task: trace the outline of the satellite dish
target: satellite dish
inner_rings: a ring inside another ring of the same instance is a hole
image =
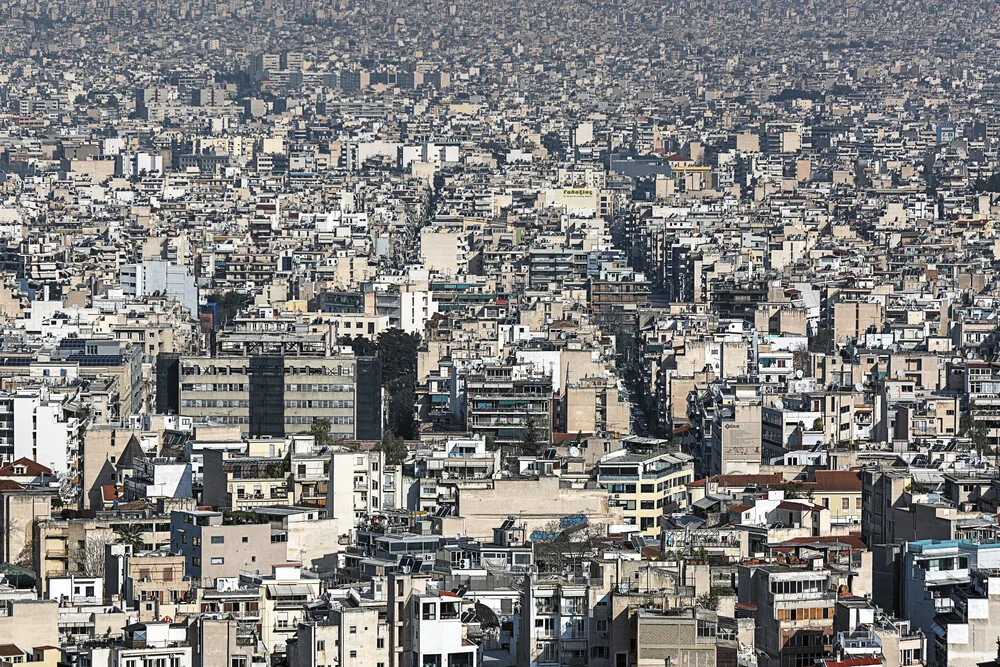
[[[855,383],[854,387],[855,391],[860,392],[864,391],[863,390],[863,384],[859,382],[860,383]]]
[[[797,370],[795,373],[796,379],[802,379],[803,377],[803,371],[801,370]]]
[[[572,457],[577,457],[580,455],[580,451],[578,447],[572,445],[569,449],[569,455]]]

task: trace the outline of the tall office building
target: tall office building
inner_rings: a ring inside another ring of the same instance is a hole
[[[382,434],[381,365],[379,358],[355,356],[343,348],[330,349],[324,334],[257,333],[228,334],[223,338],[219,355],[215,357],[180,357],[176,371],[178,412],[182,415],[217,423],[240,425],[245,435],[278,437],[308,431],[316,419],[329,419],[333,437],[351,439],[380,439]],[[157,394],[170,396],[173,374],[166,368],[156,376],[162,383]]]

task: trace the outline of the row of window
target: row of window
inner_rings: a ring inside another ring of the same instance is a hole
[[[826,579],[810,579],[806,580],[772,581],[770,587],[772,593],[779,594],[797,594],[814,592],[821,592],[826,590]]]
[[[224,557],[211,557],[210,561],[212,565],[224,565]],[[200,567],[202,563],[200,557],[192,557],[192,563],[194,567]]]
[[[249,384],[245,383],[182,383],[182,391],[219,391],[242,392],[249,391]]]
[[[208,392],[212,391],[233,392],[249,392],[250,385],[246,383],[183,383],[181,387],[182,391]],[[353,393],[355,385],[351,384],[322,384],[300,383],[291,383],[284,385],[285,391],[294,392],[344,392]]]
[[[326,416],[322,417],[302,416],[287,416],[283,419],[285,424],[289,424],[308,425],[313,423],[314,419],[327,419],[333,425],[349,425],[354,424],[354,416]]]
[[[286,408],[354,408],[354,400],[310,400],[302,399],[300,400],[285,400],[284,404]]]
[[[324,384],[302,383],[293,383],[284,385],[285,392],[341,392],[354,393],[355,384]]]
[[[316,367],[306,366],[287,366],[283,369],[285,375],[317,375],[354,376],[354,366],[338,366],[334,367],[320,366]],[[206,367],[194,366],[183,366],[181,372],[183,376],[206,375],[249,375],[249,366],[227,367],[221,367],[210,366]]]
[[[847,511],[850,510],[850,497],[841,497],[841,510]],[[859,511],[862,507],[862,497],[855,497],[855,508]],[[829,509],[830,499],[828,498],[823,498],[822,501],[823,506]]]
[[[194,408],[249,408],[249,399],[185,399],[180,401],[181,407]]]
[[[776,610],[776,620],[783,621],[815,620],[832,618],[831,608],[824,607],[822,608],[803,608],[781,609]]]
[[[639,486],[641,493],[645,494],[652,493],[661,493],[686,484],[693,481],[693,475],[685,475],[655,484],[642,484]],[[610,493],[627,494],[632,494],[636,493],[637,484],[631,484],[615,483],[606,486]]]

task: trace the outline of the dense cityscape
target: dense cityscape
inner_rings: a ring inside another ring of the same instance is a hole
[[[995,2],[728,0],[718,2],[359,0],[0,0],[0,667],[615,667],[1000,667],[1000,29]]]

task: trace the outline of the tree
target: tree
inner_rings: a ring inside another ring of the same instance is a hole
[[[382,363],[382,370],[383,386],[389,387],[403,379],[408,380],[411,384],[416,382],[417,360],[417,354],[420,341],[419,335],[407,333],[400,329],[396,328],[387,330],[380,334],[377,344],[377,351]]]
[[[791,349],[792,355],[792,366],[794,370],[802,371],[804,376],[809,376],[809,350],[806,344],[799,344]]]
[[[536,423],[533,415],[529,415],[525,422],[519,447],[520,452],[526,454],[538,454],[541,444],[541,433]]]
[[[969,405],[969,413],[960,421],[959,431],[960,435],[970,438],[971,443],[977,454],[981,457],[988,448],[989,440],[989,435],[987,427],[983,421],[975,419],[975,413],[978,409],[974,402]]]
[[[565,530],[561,528],[558,521],[551,521],[540,531],[549,535],[549,539],[532,541],[535,562],[543,571],[554,572],[561,572],[568,567],[575,567],[596,553],[600,542],[606,538],[606,532],[602,524],[583,523]]]
[[[253,301],[252,296],[231,290],[220,294],[209,295],[206,301],[216,304],[216,318],[215,329],[222,329],[235,317],[244,309],[248,307]]]
[[[398,328],[384,331],[378,338],[377,347],[378,354],[382,362],[382,382],[388,393],[389,409],[387,419],[389,431],[394,435],[405,439],[414,437],[415,424],[414,413],[417,364],[417,353],[420,340],[419,335],[407,333]]]
[[[114,536],[101,534],[88,536],[83,546],[77,547],[73,552],[71,556],[78,573],[84,576],[93,577],[103,577],[105,573],[105,547],[115,542]]]
[[[364,357],[375,356],[378,352],[378,344],[358,334],[351,338],[348,336],[341,336],[337,344],[350,346],[355,356]]]
[[[325,418],[314,419],[307,434],[313,436],[315,440],[315,444],[319,447],[327,447],[334,443],[334,439],[330,432],[331,426],[330,420]]]
[[[415,425],[414,408],[416,397],[413,383],[400,379],[388,388],[389,398],[389,405],[387,422],[389,432],[396,436],[405,439],[413,438]]]
[[[143,549],[145,542],[141,525],[132,523],[127,524],[123,524],[115,528],[116,537],[118,542],[131,546],[133,553],[141,551]]]
[[[697,605],[703,608],[715,611],[718,607],[719,601],[719,597],[713,593],[708,593],[700,596],[696,599]]]
[[[834,350],[834,333],[832,329],[819,329],[814,336],[809,338],[808,347],[808,351],[822,353],[832,353]]]
[[[807,498],[811,495],[811,491],[805,491],[803,481],[793,480],[785,483],[781,488],[783,491],[786,499]]]
[[[379,445],[379,449],[385,453],[386,463],[390,465],[401,465],[406,459],[409,453],[407,448],[403,439],[390,433],[386,433],[383,437]]]

